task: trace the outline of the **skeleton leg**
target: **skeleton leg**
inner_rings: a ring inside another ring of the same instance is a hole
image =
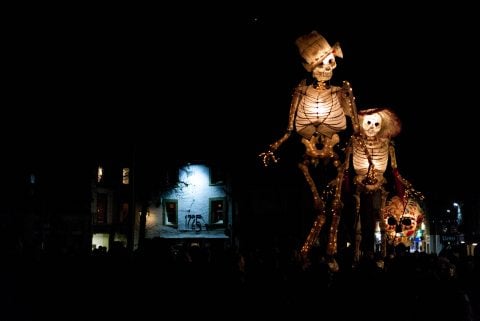
[[[334,255],[337,251],[337,241],[338,227],[340,219],[340,215],[342,206],[341,199],[341,194],[343,181],[346,165],[344,166],[337,166],[338,172],[337,176],[335,180],[335,192],[331,210],[332,216],[332,222],[330,228],[327,251],[327,255]],[[348,164],[348,157],[345,163]]]
[[[386,233],[386,224],[382,214],[380,214],[380,222],[381,242],[381,252],[383,257],[385,257],[387,253],[386,252],[386,246],[387,242]],[[381,209],[383,209],[385,206],[388,193],[383,187],[382,189]]]
[[[355,201],[356,205],[355,220],[354,226],[355,234],[355,242],[354,261],[358,262],[360,258],[360,247],[362,238],[361,231],[360,209],[360,192],[358,189],[354,196]]]
[[[307,160],[306,160],[301,163],[298,164],[298,166],[302,171],[309,186],[313,196],[314,204],[314,208],[316,211],[324,214],[324,209],[325,205],[319,194],[318,190],[312,177],[311,176],[307,165],[309,161]]]
[[[310,174],[308,167],[308,160],[303,161],[305,162],[299,163],[299,167],[302,171],[313,195],[314,205],[314,209],[317,214],[317,217],[302,247],[301,252],[302,256],[305,258],[308,254],[311,248],[317,240],[319,234],[326,220],[325,209],[325,205],[318,192],[318,190]]]

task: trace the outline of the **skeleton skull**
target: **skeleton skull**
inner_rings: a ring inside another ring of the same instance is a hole
[[[326,39],[317,32],[313,31],[296,39],[296,43],[300,54],[304,60],[304,67],[308,72],[312,72],[319,65],[324,65],[324,67],[320,67],[319,72],[320,79],[316,77],[315,78],[320,81],[325,81],[331,79],[331,69],[335,68],[336,65],[334,56],[343,58],[343,54],[341,49],[339,43],[335,43],[332,48],[329,44]],[[322,72],[326,72],[325,76],[321,76]]]
[[[365,134],[369,137],[373,137],[377,135],[380,131],[382,126],[382,119],[380,115],[381,114],[375,113],[373,114],[367,114],[363,116],[362,127],[363,130]]]
[[[333,53],[329,53],[322,61],[322,62],[315,66],[315,67],[312,72],[312,76],[318,81],[320,82],[327,81],[331,79],[333,75],[333,69],[335,69],[337,65],[336,62],[335,58]]]
[[[418,224],[422,221],[423,217],[422,211],[418,203],[412,200],[408,200],[405,212],[401,221],[403,235],[407,237],[413,237],[417,229]]]
[[[415,235],[418,225],[423,219],[423,213],[418,203],[411,199],[406,202],[406,208],[404,202],[399,196],[394,196],[382,210],[386,226],[386,232],[388,240],[395,243],[403,243],[409,247],[410,239]]]

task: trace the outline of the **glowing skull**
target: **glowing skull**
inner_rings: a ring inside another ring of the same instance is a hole
[[[369,137],[373,137],[377,135],[381,129],[382,125],[382,119],[380,115],[381,114],[375,113],[373,114],[367,114],[363,116],[362,128],[365,134]]]
[[[317,80],[321,82],[323,81],[327,81],[331,79],[333,75],[333,69],[335,69],[337,65],[336,62],[335,58],[333,53],[329,53],[322,61],[322,62],[315,66],[315,67],[312,72],[313,77]]]
[[[386,232],[389,242],[399,243],[403,243],[409,247],[411,238],[414,237],[418,226],[423,220],[423,212],[418,203],[411,199],[406,202],[406,208],[404,202],[399,196],[394,196],[386,205],[382,210],[386,228]]]
[[[404,236],[409,237],[413,237],[417,229],[418,223],[422,222],[423,215],[422,211],[418,203],[412,200],[409,200],[406,207],[402,218],[400,222],[402,225],[402,232]]]

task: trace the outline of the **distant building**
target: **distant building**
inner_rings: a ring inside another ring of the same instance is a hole
[[[444,248],[458,245],[459,244],[464,241],[464,236],[459,227],[462,223],[463,217],[461,206],[457,203],[453,203],[445,209],[441,210],[435,218],[432,218],[431,226],[430,245],[432,252],[439,254]]]
[[[228,177],[221,167],[200,162],[181,165],[170,165],[155,172],[155,174],[143,173],[143,178],[135,177],[134,169],[127,165],[107,164],[98,166],[95,180],[92,183],[91,211],[92,215],[92,250],[110,251],[112,247],[133,250],[141,248],[146,240],[167,240],[168,243],[185,241],[198,243],[204,240],[216,240],[227,243],[232,241],[233,205]],[[151,181],[159,180],[158,184]]]
[[[168,187],[154,195],[146,214],[145,227],[145,239],[167,239],[173,242],[187,240],[194,242],[210,239],[220,240],[226,242],[231,242],[234,211],[230,182],[226,173],[221,167],[207,164],[202,162],[192,162],[169,171],[169,177],[170,183]]]
[[[3,198],[8,201],[0,206],[2,245],[5,253],[39,257],[45,254],[54,255],[83,255],[89,253],[90,247],[90,209],[89,176],[83,168],[72,170],[71,163],[53,162],[35,168],[29,166],[16,172],[10,173],[7,178],[8,188]]]
[[[135,198],[130,164],[111,164],[105,163],[98,166],[96,172],[95,179],[92,180],[91,215],[92,250],[102,250],[109,251],[113,246],[123,248],[134,249],[135,245],[134,238],[134,227],[138,221],[138,217],[135,217]]]

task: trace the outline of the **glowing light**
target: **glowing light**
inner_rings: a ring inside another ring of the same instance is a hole
[[[98,248],[101,246],[105,248],[108,252],[109,244],[109,234],[107,233],[94,233],[92,236],[92,246],[96,247],[94,248]]]
[[[129,184],[129,172],[130,172],[129,168],[123,168],[122,171],[122,184],[127,185]]]
[[[103,169],[102,165],[101,167],[100,165],[97,170],[97,182],[100,183],[102,181],[104,172]]]
[[[461,224],[463,219],[462,214],[462,213],[460,205],[456,202],[454,202],[453,205],[457,210],[457,218],[458,224]]]
[[[190,185],[199,186],[204,186],[209,185],[209,178],[208,167],[201,165],[188,165],[184,167],[180,174],[180,180]]]

